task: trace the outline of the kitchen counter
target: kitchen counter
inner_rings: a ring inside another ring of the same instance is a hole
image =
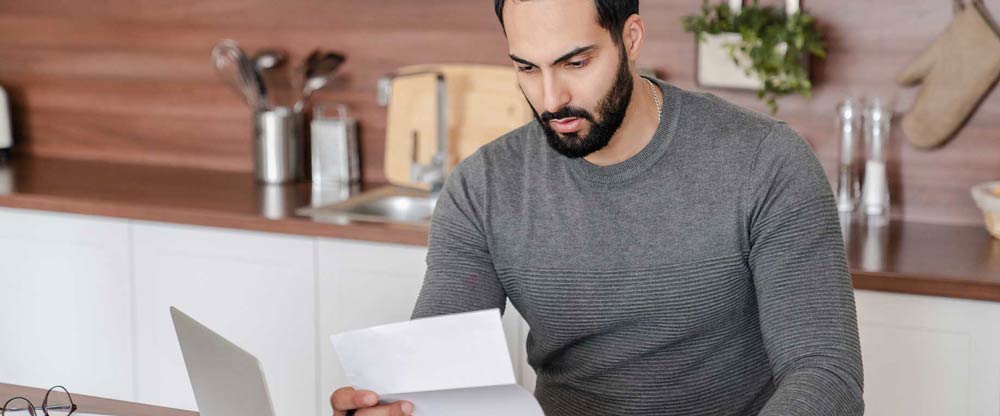
[[[868,228],[856,223],[850,225],[845,231],[848,259],[856,289],[863,289],[992,301],[1000,301],[1000,240],[993,239],[983,226],[943,225],[904,222],[893,222],[883,228]]]
[[[309,184],[282,186],[258,185],[250,173],[244,173],[73,160],[23,157],[14,159],[0,169],[0,206],[93,215],[311,236],[342,238],[423,246],[427,244],[428,228],[420,226],[356,222],[345,224],[324,223],[293,214],[294,209],[308,205],[313,196]],[[982,226],[942,225],[894,222],[883,228],[869,228],[854,223],[845,229],[848,256],[855,288],[862,289],[992,301],[1000,301],[1000,241],[992,239]]]
[[[17,157],[0,166],[0,206],[92,215],[301,235],[352,239],[423,246],[427,244],[428,228],[414,225],[354,222],[347,224],[334,224],[315,221],[308,217],[295,215],[293,210],[310,204],[313,195],[309,183],[280,186],[257,184],[251,173],[247,173],[49,158]]]

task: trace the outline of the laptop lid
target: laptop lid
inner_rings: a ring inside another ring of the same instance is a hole
[[[170,307],[170,311],[199,411],[202,416],[275,416],[262,368],[257,358],[174,307]]]

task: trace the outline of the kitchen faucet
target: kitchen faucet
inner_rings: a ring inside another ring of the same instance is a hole
[[[447,174],[446,170],[447,152],[447,101],[445,77],[443,72],[435,70],[424,70],[404,73],[390,73],[380,78],[378,82],[378,105],[387,106],[391,95],[392,81],[397,78],[430,74],[436,75],[437,127],[437,149],[429,164],[422,164],[417,161],[418,132],[411,129],[412,150],[410,175],[412,180],[429,185],[432,198],[436,198],[443,186]]]

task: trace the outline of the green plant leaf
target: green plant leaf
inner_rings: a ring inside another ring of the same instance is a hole
[[[738,44],[725,46],[734,63],[741,65],[741,56],[747,57],[749,66],[745,69],[748,75],[755,76],[762,81],[763,88],[757,91],[758,98],[766,103],[773,113],[778,112],[777,98],[794,92],[810,98],[812,86],[806,66],[809,54],[822,59],[826,57],[826,46],[812,16],[799,11],[788,17],[782,9],[772,6],[760,6],[758,0],[754,0],[750,6],[745,7],[739,12],[734,12],[725,1],[713,6],[709,0],[703,0],[700,14],[685,16],[683,20],[684,31],[695,34],[696,41],[702,41],[702,34],[739,33],[741,40]],[[784,45],[784,52],[778,47]]]

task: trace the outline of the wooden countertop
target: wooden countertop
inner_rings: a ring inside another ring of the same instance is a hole
[[[280,233],[419,245],[427,245],[427,227],[357,222],[344,225],[319,222],[293,214],[294,208],[309,205],[312,196],[309,184],[276,187],[256,184],[251,174],[192,169],[73,160],[22,157],[0,166],[0,206]],[[846,229],[847,252],[855,288],[862,289],[993,301],[1000,301],[1000,241],[991,238],[983,227],[894,222],[883,228],[869,228],[855,223]]]
[[[309,205],[313,196],[309,183],[280,186],[269,186],[256,183],[252,174],[246,173],[49,158],[16,157],[0,166],[0,206],[218,227],[311,236],[318,236],[427,246],[428,228],[408,225],[354,222],[349,224],[336,224],[320,222],[293,213],[295,209]]]
[[[869,227],[854,223],[845,232],[848,258],[855,288],[873,290],[981,300],[1000,301],[1000,241],[991,237],[983,226],[939,225],[903,222],[894,222],[883,228]]]
[[[108,399],[77,394],[70,389],[71,396],[78,409],[76,413],[85,413],[124,416],[196,416],[200,413],[176,409]],[[16,385],[0,383],[0,406],[8,399],[14,397],[24,397],[36,406],[41,406],[47,390]],[[41,411],[37,415],[42,416]]]

